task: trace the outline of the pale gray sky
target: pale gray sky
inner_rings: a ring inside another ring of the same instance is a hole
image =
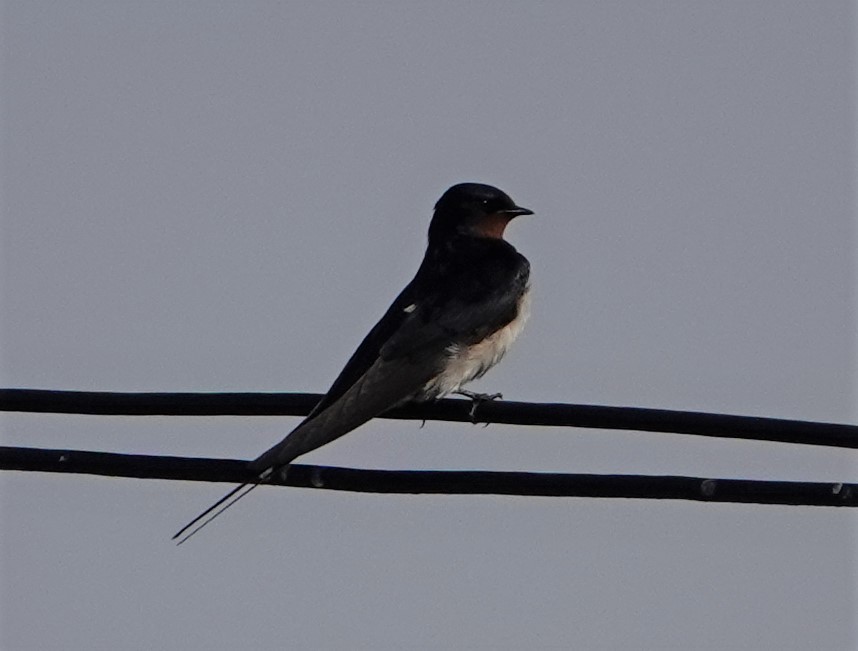
[[[851,2],[736,1],[446,2],[55,2],[5,0],[2,5],[2,182],[1,386],[91,390],[322,391],[419,264],[432,204],[452,182],[495,183],[538,215],[515,221],[507,236],[532,261],[534,290],[533,319],[513,351],[475,388],[503,392],[508,399],[646,406],[855,423],[855,12]],[[4,472],[2,488],[0,649],[302,648],[849,649],[856,645],[855,515],[848,510],[616,500],[357,495],[300,490],[260,490],[185,547],[173,548],[168,536],[225,490],[223,485]],[[854,452],[638,433],[387,421],[372,423],[303,460],[356,467],[674,474],[771,479],[858,481]],[[4,414],[2,444],[250,459],[280,438],[295,418],[129,418]]]

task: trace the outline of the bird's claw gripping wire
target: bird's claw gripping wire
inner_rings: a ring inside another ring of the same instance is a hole
[[[476,424],[476,411],[480,404],[504,398],[501,393],[495,393],[491,394],[474,392],[468,390],[460,389],[454,392],[455,393],[469,398],[472,402],[469,412],[469,416],[474,424]],[[489,422],[484,425],[488,426]]]

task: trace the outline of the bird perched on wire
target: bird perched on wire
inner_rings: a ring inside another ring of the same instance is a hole
[[[285,476],[289,464],[297,457],[337,439],[389,409],[409,401],[429,401],[454,392],[475,396],[461,389],[467,382],[480,377],[502,358],[523,327],[529,313],[529,261],[503,238],[506,225],[517,216],[534,214],[529,209],[518,206],[508,195],[491,185],[464,183],[451,186],[436,203],[429,229],[427,250],[417,273],[355,351],[322,400],[284,439],[249,463],[260,480],[238,486],[180,530],[173,538],[184,542],[239,499],[278,474]]]

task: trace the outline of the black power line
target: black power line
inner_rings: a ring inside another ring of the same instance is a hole
[[[858,507],[858,486],[853,484],[717,479],[677,476],[608,475],[469,471],[406,471],[372,470],[292,464],[284,481],[273,481],[271,485],[370,493],[425,494],[463,494],[694,500],[699,501],[791,505],[834,506]],[[237,460],[135,455],[69,450],[0,447],[0,469],[11,470],[76,473],[125,477],[238,483],[257,480],[247,469],[245,461]]]
[[[470,400],[445,399],[430,403],[403,407],[386,412],[380,418],[492,423],[539,426],[574,427],[645,431],[783,442],[797,444],[858,448],[858,426],[759,417],[627,407],[500,401],[483,402],[479,404],[472,419]],[[0,389],[0,411],[138,416],[153,415],[198,416],[239,415],[243,416],[306,415],[321,398],[320,394],[296,393],[128,393],[61,391],[26,389]]]

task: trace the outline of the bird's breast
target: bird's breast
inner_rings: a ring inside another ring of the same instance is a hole
[[[480,377],[500,361],[522,330],[530,314],[530,296],[528,287],[522,294],[518,302],[516,315],[514,319],[476,344],[466,345],[453,344],[447,350],[448,355],[443,370],[423,388],[423,399],[433,399],[458,390],[466,383]]]

